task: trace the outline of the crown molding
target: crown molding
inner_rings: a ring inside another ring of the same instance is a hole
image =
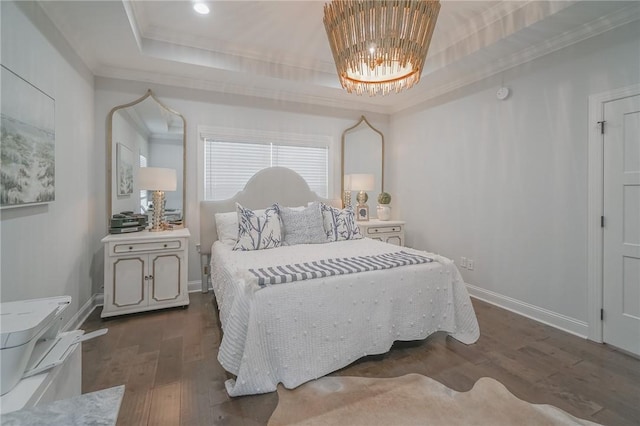
[[[244,85],[213,80],[197,79],[190,76],[183,76],[172,74],[164,74],[134,69],[126,69],[118,67],[102,66],[95,71],[95,76],[114,79],[129,80],[141,82],[206,91],[226,95],[240,96],[261,99],[276,103],[281,107],[284,103],[305,104],[336,109],[370,112],[384,115],[388,115],[392,112],[390,106],[373,104],[356,100],[350,101],[355,98],[341,91],[335,96],[324,96],[320,95],[260,87],[248,87]],[[357,99],[368,99],[361,97]]]
[[[186,47],[202,54],[213,54],[218,58],[218,62],[233,62],[241,58],[243,62],[253,62],[259,64],[266,64],[265,69],[272,68],[289,68],[310,70],[314,72],[329,73],[335,73],[335,66],[334,62],[323,61],[311,58],[304,58],[284,52],[280,52],[277,57],[277,61],[273,61],[273,54],[266,55],[260,50],[241,48],[228,44],[224,45],[211,40],[207,47],[202,46],[203,38],[183,34],[179,40],[170,36],[160,28],[152,26],[141,33],[142,46],[146,43],[154,42],[159,46],[168,50],[184,49]],[[146,53],[143,46],[140,53]]]
[[[136,3],[132,1],[128,0],[122,0],[123,5],[127,19],[139,51],[143,50],[142,49],[142,39],[140,23],[137,17],[141,15],[135,11],[136,7]]]
[[[59,21],[53,17],[58,16],[50,6],[52,2],[42,0],[38,0],[34,3],[19,1],[15,2],[18,7],[28,16],[37,22],[40,22],[39,27],[45,34],[63,54],[67,53],[69,58],[72,58],[69,63],[76,64],[80,64],[86,69],[85,72],[88,76],[89,73],[94,74],[94,69],[99,65],[92,55],[88,53],[81,40],[76,37],[70,38],[58,28]]]

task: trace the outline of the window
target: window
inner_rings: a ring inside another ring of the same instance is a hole
[[[312,191],[316,192],[320,197],[328,198],[329,190],[329,144],[326,138],[318,137],[301,136],[278,134],[267,134],[263,132],[256,134],[235,135],[231,136],[222,132],[218,135],[201,132],[203,144],[203,176],[204,186],[202,200],[218,200],[230,198],[243,189],[248,180],[257,172],[265,168],[279,166],[293,169],[304,178]]]
[[[141,214],[145,214],[147,213],[148,205],[148,191],[146,190],[140,190],[140,212]],[[144,155],[140,154],[139,157],[139,166],[142,167],[147,167],[147,159]]]

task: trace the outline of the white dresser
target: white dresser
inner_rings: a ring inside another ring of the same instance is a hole
[[[401,246],[405,245],[404,229],[405,225],[404,221],[395,220],[383,221],[376,219],[372,219],[368,221],[360,221],[356,223],[360,229],[362,234],[366,237],[383,241],[389,243]]]
[[[109,235],[102,239],[104,246],[104,305],[101,317],[106,317],[178,306],[189,305],[187,274],[188,266],[188,242],[190,234],[187,228],[174,230],[157,232],[142,231],[133,233]]]

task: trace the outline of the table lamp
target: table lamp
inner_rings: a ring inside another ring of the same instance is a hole
[[[351,189],[354,190],[359,191],[356,198],[359,205],[363,205],[368,201],[368,196],[366,192],[374,189],[374,174],[351,174]]]
[[[351,175],[344,175],[344,182],[343,203],[343,208],[345,208],[351,205]]]
[[[164,191],[175,191],[177,186],[177,179],[176,170],[167,168],[149,167],[140,167],[138,176],[139,186],[140,190],[152,190],[152,196],[153,210],[152,225],[150,231],[155,232],[164,230],[164,212],[165,196]]]

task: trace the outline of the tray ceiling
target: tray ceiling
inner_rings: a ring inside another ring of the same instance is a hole
[[[542,55],[640,18],[640,1],[443,1],[420,84],[405,92],[381,97],[349,95],[340,88],[322,20],[324,1],[208,1],[211,13],[205,16],[196,14],[190,1],[40,1],[40,6],[90,69],[97,76],[128,79],[242,95],[385,113],[394,113]]]

